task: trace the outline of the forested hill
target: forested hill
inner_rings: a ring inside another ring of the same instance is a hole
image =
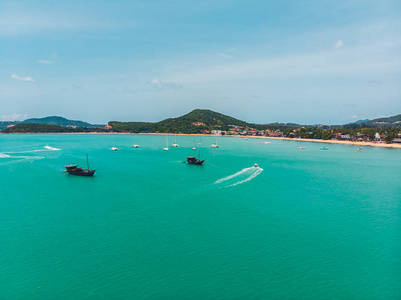
[[[393,124],[397,122],[401,122],[401,114],[390,117],[388,117],[378,118],[370,121],[367,123],[372,123],[387,122],[391,124]]]
[[[1,131],[4,133],[63,133],[86,132],[103,132],[106,130],[99,128],[76,127],[76,128],[57,125],[43,124],[20,123],[12,127],[7,128]]]
[[[87,127],[102,127],[105,125],[96,125],[90,124],[86,122],[74,120],[70,120],[62,117],[56,116],[48,116],[50,117],[38,118],[34,118],[28,119],[22,122],[22,123],[27,124],[40,124],[57,125],[65,127],[66,126]]]
[[[201,109],[195,109],[189,113],[180,117],[166,119],[162,121],[153,123],[147,122],[122,122],[112,121],[108,124],[113,127],[113,131],[147,132],[159,132],[180,133],[178,132],[187,133],[200,133],[205,130],[217,129],[224,130],[228,130],[228,125],[247,126],[254,126],[248,123],[226,115],[209,110]]]

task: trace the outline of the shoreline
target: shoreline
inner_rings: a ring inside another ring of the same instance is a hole
[[[279,140],[293,141],[298,142],[309,142],[318,143],[337,144],[346,145],[379,147],[401,149],[401,144],[392,144],[369,142],[361,142],[351,141],[333,140],[307,139],[280,137],[253,136],[226,135],[218,135],[218,137],[223,138],[227,137],[246,138],[266,139]],[[164,133],[128,133],[106,132],[69,132],[67,133],[0,133],[0,135],[39,135],[86,135],[164,135],[193,136],[200,136],[211,137],[216,135],[206,134],[186,134]]]

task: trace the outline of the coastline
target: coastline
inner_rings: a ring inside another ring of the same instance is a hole
[[[364,147],[364,146],[379,147],[401,149],[401,144],[392,144],[369,142],[361,142],[351,141],[333,140],[307,139],[280,137],[253,136],[225,135],[220,135],[217,137],[223,138],[227,137],[246,138],[266,139],[279,140],[283,140],[299,142],[309,142],[320,143],[333,144],[350,145]],[[67,133],[0,133],[6,135],[35,135],[33,134],[44,135],[48,134],[55,135],[53,134],[62,135],[112,135],[164,135],[193,136],[202,136],[209,137],[215,135],[207,134],[189,134],[161,133],[134,133],[102,132],[69,132]]]

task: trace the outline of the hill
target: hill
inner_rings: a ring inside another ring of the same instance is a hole
[[[209,110],[203,109],[195,109],[189,113],[180,117],[166,119],[162,121],[153,123],[149,122],[122,122],[112,121],[108,124],[113,127],[113,131],[147,132],[191,133],[200,133],[206,130],[218,129],[222,130],[226,130],[230,127],[227,125],[248,126],[255,126],[251,124],[226,115]]]
[[[389,117],[378,118],[370,121],[366,123],[378,124],[379,123],[387,123],[391,124],[389,125],[394,124],[392,125],[401,123],[401,114],[397,115]]]
[[[48,116],[50,117],[38,118],[34,118],[28,119],[20,123],[29,124],[41,124],[56,125],[65,127],[67,126],[86,127],[90,128],[95,127],[102,127],[105,125],[96,125],[90,124],[86,122],[81,121],[71,120],[58,116]]]
[[[78,128],[60,126],[60,125],[41,124],[25,123],[21,123],[11,127],[2,130],[2,133],[61,133],[84,132],[103,132],[105,129],[96,128],[76,127]]]
[[[20,123],[20,121],[0,121],[0,130],[7,128],[7,126],[14,125],[14,126]]]

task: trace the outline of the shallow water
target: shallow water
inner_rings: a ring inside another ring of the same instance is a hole
[[[327,145],[329,151],[320,151],[321,144],[274,140],[265,145],[265,140],[228,137],[218,139],[220,149],[210,148],[215,138],[202,136],[202,146],[192,150],[195,138],[179,136],[176,141],[181,147],[164,151],[166,136],[137,136],[137,143],[142,147],[132,148],[136,137],[129,135],[0,135],[0,299],[267,299],[297,299],[301,298],[336,299],[400,299],[401,273],[401,150],[367,147],[360,153],[357,146]],[[97,169],[94,178],[75,177],[61,172],[66,164],[86,165],[87,152],[91,168]],[[187,156],[199,155],[207,161],[201,167],[183,163]],[[110,151],[115,139],[119,151]]]

